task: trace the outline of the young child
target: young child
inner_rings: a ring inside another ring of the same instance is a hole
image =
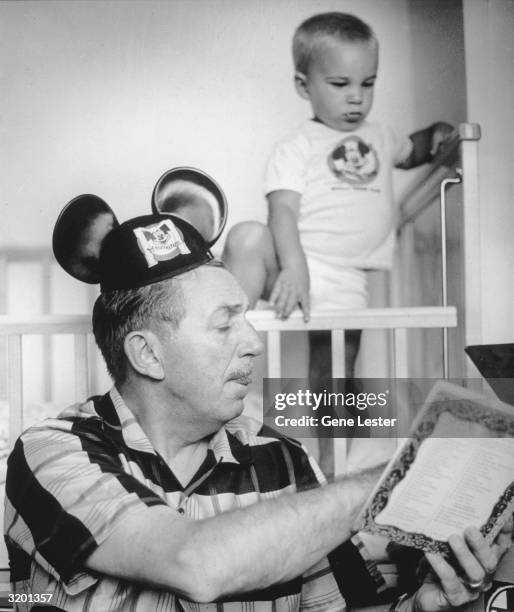
[[[246,222],[234,227],[227,238],[224,260],[246,290],[252,306],[262,297],[270,301],[279,317],[287,318],[295,307],[300,306],[305,320],[309,320],[311,309],[361,309],[367,306],[366,270],[391,268],[395,232],[392,181],[392,167],[408,169],[431,161],[440,144],[453,129],[446,123],[437,123],[408,137],[402,137],[386,126],[366,121],[373,102],[374,87],[378,69],[378,42],[371,28],[357,17],[337,12],[314,15],[299,26],[292,39],[296,92],[311,103],[312,117],[303,123],[275,147],[266,171],[265,187],[269,208],[268,228],[256,222]],[[311,388],[323,388],[323,380],[330,377],[330,340],[328,332],[311,333],[310,370]],[[346,377],[352,377],[360,340],[360,330],[346,332]],[[329,446],[320,442],[320,466],[330,474],[333,469]]]

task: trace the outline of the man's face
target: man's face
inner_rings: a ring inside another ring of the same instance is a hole
[[[169,328],[169,335],[161,340],[164,358],[165,384],[174,408],[180,411],[180,418],[202,437],[219,429],[221,425],[238,416],[243,411],[243,400],[247,393],[251,378],[254,357],[262,352],[262,344],[256,332],[245,318],[248,302],[245,294],[232,275],[226,269],[208,266],[202,266],[180,279],[184,295],[186,314],[177,329]]]
[[[378,65],[378,50],[376,42],[353,42],[333,40],[329,42],[314,56],[307,75],[297,75],[297,88],[300,95],[309,99],[316,118],[326,125],[340,131],[352,131],[359,127],[370,111],[373,101],[373,94]]]

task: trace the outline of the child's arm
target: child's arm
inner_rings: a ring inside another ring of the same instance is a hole
[[[414,133],[409,136],[413,144],[413,148],[409,157],[402,163],[396,167],[403,169],[410,169],[432,161],[439,148],[452,132],[454,128],[449,124],[442,122],[437,122],[426,128]]]
[[[298,217],[300,205],[300,193],[290,190],[276,190],[267,195],[269,207],[268,225],[272,233],[279,262],[280,271],[270,296],[270,302],[274,305],[277,315],[284,319],[288,317],[297,305],[299,304],[303,312],[304,320],[308,321],[310,317],[309,280],[309,274],[306,259],[300,241],[298,229]]]

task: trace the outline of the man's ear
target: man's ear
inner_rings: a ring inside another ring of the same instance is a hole
[[[307,80],[307,76],[303,73],[296,71],[294,77],[295,87],[297,92],[299,96],[305,99],[309,99],[309,96]]]
[[[149,330],[132,331],[125,337],[124,344],[124,348],[125,354],[130,364],[135,371],[142,375],[155,380],[163,380],[165,376],[164,369],[161,358],[160,344],[156,335]]]

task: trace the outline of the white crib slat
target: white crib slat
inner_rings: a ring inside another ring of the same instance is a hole
[[[2,314],[7,313],[8,307],[8,260],[6,255],[0,253],[0,313]]]
[[[280,333],[279,331],[269,331],[267,334],[267,348],[268,370],[268,377],[273,378],[281,378],[281,356]]]
[[[334,474],[337,476],[345,473],[346,468],[348,452],[348,446],[346,438],[336,438],[332,439],[334,451]]]
[[[23,430],[23,392],[22,359],[22,335],[12,335],[8,337],[8,392],[9,414],[9,447],[12,448],[16,440]]]
[[[89,385],[90,392],[97,393],[100,387],[99,378],[99,351],[95,350],[95,344],[93,335],[88,335],[88,341],[89,373]],[[90,307],[90,311],[92,312],[96,298],[98,297],[99,290],[97,285],[88,285],[87,294],[87,300]],[[100,357],[100,362],[103,362]]]
[[[43,363],[43,397],[46,402],[50,402],[52,398],[52,383],[53,361],[54,353],[52,347],[52,341],[50,336],[45,335],[42,337],[44,358]],[[52,288],[51,259],[49,255],[42,260],[41,265],[42,295],[42,312],[49,315],[51,311]]]
[[[88,354],[87,345],[87,334],[75,334],[74,339],[75,369],[75,395],[77,401],[83,401],[87,398],[89,390]]]
[[[0,254],[0,315],[6,313],[8,308],[8,262],[6,254]],[[8,393],[7,391],[8,387],[7,372],[7,338],[3,336],[0,336],[0,398],[6,398]]]
[[[344,378],[346,369],[345,364],[345,331],[340,329],[336,329],[331,331],[331,345],[332,367],[332,378]]]
[[[395,328],[393,331],[393,361],[394,371],[393,376],[396,378],[408,378],[408,357],[407,330],[404,328]],[[409,423],[409,407],[405,400],[398,403],[396,415],[400,424]],[[403,438],[397,438],[397,447],[403,443]]]
[[[463,195],[463,256],[465,299],[464,309],[465,315],[465,345],[483,344],[483,337],[482,296],[481,279],[483,278],[482,269],[480,230],[480,216],[481,211],[479,177],[478,141],[480,137],[479,125],[471,124],[462,124],[459,129],[463,131],[461,136],[469,138],[461,143],[461,157],[463,173],[463,181],[462,185]],[[476,371],[470,359],[466,359],[466,375],[472,378],[476,377]]]
[[[408,378],[408,360],[407,337],[407,330],[404,328],[396,328],[393,330],[394,350],[394,378]]]
[[[341,329],[334,329],[331,333],[331,345],[332,367],[332,378],[345,378],[346,371],[345,358],[345,331]],[[344,473],[346,468],[348,447],[346,438],[334,438],[332,441],[334,453],[334,461],[335,475]]]

